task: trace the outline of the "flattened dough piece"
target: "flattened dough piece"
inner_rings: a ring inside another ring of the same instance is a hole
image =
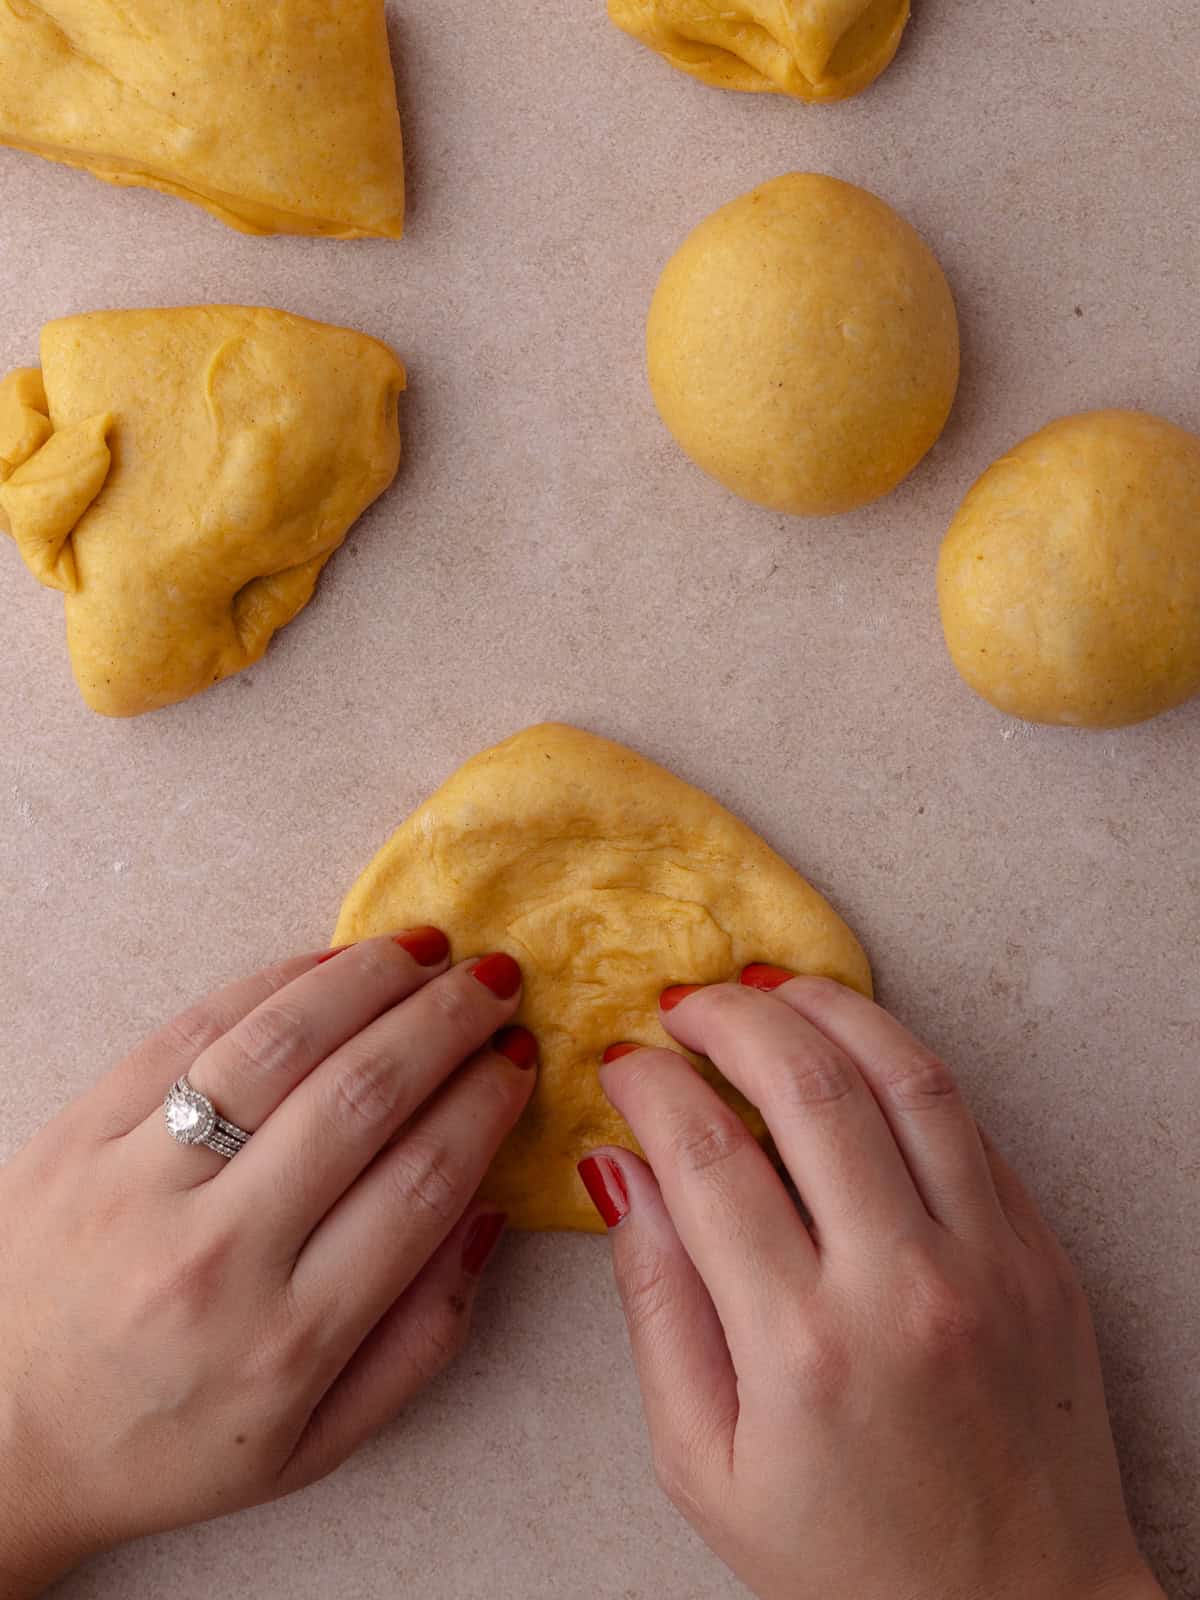
[[[718,5],[709,0],[608,0],[609,17],[615,24],[665,57],[672,65],[713,86],[746,91],[783,93],[808,102],[839,101],[858,93],[876,79],[894,59],[910,14],[910,0],[724,0]]]
[[[39,581],[65,591],[68,640],[75,675],[87,704],[104,715],[131,716],[182,700],[260,659],[274,633],[306,605],[322,568],[360,514],[390,484],[399,463],[398,399],[405,371],[387,346],[362,334],[264,308],[213,307],[92,313],[47,324],[41,337],[42,372],[24,368],[0,384],[0,522]]]
[[[382,0],[200,0],[0,0],[0,142],[84,169],[113,184],[149,187],[191,201],[241,232],[314,234],[340,238],[399,237],[403,230],[404,184],[402,139]]]
[[[575,1164],[588,1149],[607,1142],[638,1149],[629,1129],[600,1092],[600,1053],[614,1041],[675,1046],[658,1023],[658,995],[670,983],[733,980],[745,964],[759,960],[834,978],[870,994],[869,964],[855,937],[823,898],[746,826],[707,795],[626,748],[571,727],[551,724],[529,729],[469,761],[401,826],[357,882],[344,903],[334,938],[338,945],[420,924],[440,925],[452,938],[455,960],[502,949],[520,960],[526,982],[519,1019],[536,1033],[543,1053],[538,1086],[527,1113],[501,1151],[485,1184],[484,1194],[520,1228],[602,1230],[578,1179]],[[705,1061],[697,1064],[761,1139],[766,1136],[760,1117]]]

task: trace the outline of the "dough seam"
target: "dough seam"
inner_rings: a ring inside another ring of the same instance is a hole
[[[127,166],[116,159],[98,156],[85,160],[56,146],[35,141],[4,141],[8,147],[87,173],[99,180],[115,187],[143,187],[198,206],[234,230],[255,237],[267,236],[273,232],[288,231],[280,225],[303,224],[311,235],[346,241],[364,238],[398,239],[402,232],[399,223],[381,223],[376,227],[358,226],[341,219],[324,217],[318,214],[271,207],[235,197],[217,189],[194,189],[152,171]],[[254,211],[262,220],[261,225],[251,220],[245,213]],[[242,206],[242,212],[227,209],[234,204]]]

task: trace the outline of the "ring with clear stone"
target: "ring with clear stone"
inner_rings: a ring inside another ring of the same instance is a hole
[[[207,1147],[227,1160],[232,1159],[249,1141],[251,1134],[219,1115],[208,1098],[193,1087],[185,1074],[173,1084],[164,1101],[164,1117],[167,1129],[172,1138],[181,1145]]]

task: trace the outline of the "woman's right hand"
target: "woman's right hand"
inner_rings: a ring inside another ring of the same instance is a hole
[[[651,1166],[615,1148],[594,1153],[580,1169],[608,1224],[660,1479],[680,1510],[762,1600],[1162,1600],[1137,1550],[1123,1503],[1090,1316],[1075,1274],[1023,1186],[978,1130],[947,1068],[884,1011],[839,985],[757,967],[739,985],[667,992],[662,1022],[683,1046],[709,1057],[762,1112],[812,1221],[808,1224],[761,1148],[682,1056],[666,1050],[611,1050],[602,1074],[607,1093],[643,1144]]]

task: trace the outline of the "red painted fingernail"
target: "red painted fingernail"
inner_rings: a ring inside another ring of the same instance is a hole
[[[504,953],[495,953],[484,957],[470,968],[472,975],[498,998],[502,1000],[510,999],[521,986],[522,976],[517,962],[510,956]]]
[[[420,966],[429,967],[440,964],[449,954],[449,942],[445,934],[437,928],[427,926],[411,930],[396,937],[393,941],[405,950]]]
[[[349,948],[351,946],[344,946],[332,949],[318,958],[315,965],[321,965],[326,963]]]
[[[643,1046],[633,1043],[618,1043],[607,1047],[602,1056],[602,1064],[609,1064],[640,1050]]]
[[[587,1157],[578,1164],[579,1175],[589,1196],[606,1226],[611,1229],[618,1225],[628,1214],[630,1208],[628,1192],[623,1173],[616,1162],[606,1157]]]
[[[784,969],[767,964],[755,963],[747,966],[740,975],[740,984],[764,992],[771,992],[792,979],[796,974]]]
[[[494,1251],[504,1231],[508,1217],[502,1213],[481,1213],[471,1223],[464,1238],[461,1261],[463,1269],[468,1275],[479,1277]]]
[[[519,1025],[514,1025],[498,1031],[493,1040],[492,1047],[520,1069],[533,1069],[538,1063],[539,1054],[536,1038],[528,1029]]]
[[[702,985],[676,985],[668,988],[662,992],[659,1002],[660,1008],[664,1011],[671,1011],[689,997],[699,991]]]

